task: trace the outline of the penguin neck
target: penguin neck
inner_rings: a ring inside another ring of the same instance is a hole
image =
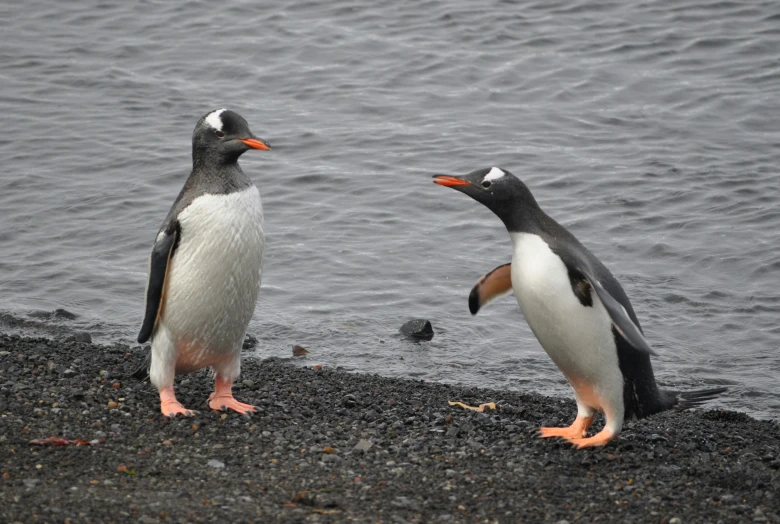
[[[196,157],[193,160],[193,167],[190,177],[190,183],[204,188],[208,188],[207,193],[227,193],[238,190],[244,189],[252,185],[252,181],[242,170],[237,161],[227,162],[213,162],[211,158],[206,162]]]
[[[200,147],[195,143],[193,143],[192,153],[193,171],[204,169],[211,169],[215,167],[237,167],[239,158],[244,151],[227,154],[225,151],[219,152],[217,150]]]
[[[506,227],[509,233],[528,233],[539,234],[540,230],[544,229],[547,221],[551,220],[540,207],[531,193],[523,184],[510,200],[506,200],[492,210],[500,218]]]
[[[539,237],[549,245],[557,245],[562,241],[574,245],[579,245],[578,240],[564,227],[544,212],[534,201],[532,206],[524,206],[526,209],[516,211],[509,219],[504,221],[513,244],[516,248],[516,241],[526,234],[534,235]]]

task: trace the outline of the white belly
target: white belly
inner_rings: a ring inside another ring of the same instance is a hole
[[[544,349],[574,387],[582,396],[593,397],[594,395],[585,391],[594,389],[595,398],[589,398],[587,403],[596,408],[602,408],[606,397],[617,403],[622,396],[623,379],[619,367],[616,347],[612,332],[610,318],[597,296],[592,292],[593,307],[584,307],[573,293],[565,264],[539,236],[525,233],[511,233],[514,249],[511,270],[512,287],[520,307],[531,329]]]
[[[224,195],[206,195],[196,198],[179,216],[181,237],[169,270],[165,305],[161,319],[177,349],[177,369],[200,368],[220,360],[227,354],[240,352],[246,329],[254,311],[261,280],[264,239],[262,206],[258,189],[253,186],[241,192]]]

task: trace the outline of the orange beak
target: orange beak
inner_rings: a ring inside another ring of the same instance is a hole
[[[435,175],[433,178],[433,182],[439,185],[447,187],[466,186],[472,185],[471,183],[465,180],[456,177],[444,175]]]
[[[270,150],[271,148],[269,144],[259,139],[253,138],[246,139],[237,139],[244,143],[251,148],[255,149],[264,150]]]

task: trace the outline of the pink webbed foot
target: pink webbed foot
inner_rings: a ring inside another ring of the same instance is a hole
[[[232,380],[224,380],[218,374],[215,380],[215,391],[209,397],[209,407],[213,410],[218,410],[220,411],[229,409],[245,415],[258,411],[253,405],[241,403],[234,398],[232,392]]]
[[[544,438],[559,437],[567,439],[582,438],[586,436],[588,427],[589,427],[594,417],[585,417],[577,416],[571,426],[563,428],[555,427],[541,427],[538,433],[540,438]]]
[[[232,393],[219,395],[215,392],[209,396],[209,407],[213,410],[217,410],[221,411],[229,409],[245,415],[257,411],[257,409],[252,405],[239,402],[233,397]]]
[[[617,436],[615,433],[605,428],[600,432],[593,436],[588,438],[567,438],[566,440],[579,449],[582,449],[587,447],[604,446]]]
[[[190,416],[194,416],[195,412],[192,410],[186,409],[182,404],[177,401],[173,388],[171,386],[170,388],[166,388],[160,391],[161,411],[163,415],[173,418],[177,415]]]

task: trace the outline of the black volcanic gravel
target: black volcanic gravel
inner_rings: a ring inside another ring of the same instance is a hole
[[[776,422],[758,421],[733,411],[669,412],[627,425],[621,437],[602,450],[576,450],[561,442],[538,439],[531,431],[543,424],[565,425],[575,414],[574,402],[531,394],[474,389],[295,366],[282,360],[246,360],[235,393],[239,400],[256,404],[260,411],[251,418],[209,411],[205,402],[213,384],[207,373],[192,374],[178,381],[178,397],[186,407],[201,410],[194,418],[165,419],[159,412],[158,395],[151,385],[128,377],[143,358],[141,348],[97,346],[82,342],[0,335],[0,522],[304,522],[598,522],[780,522],[780,428]],[[52,436],[99,441],[90,446],[33,446],[28,441]],[[499,410],[483,414],[447,406],[448,399],[471,403],[499,401]]]

